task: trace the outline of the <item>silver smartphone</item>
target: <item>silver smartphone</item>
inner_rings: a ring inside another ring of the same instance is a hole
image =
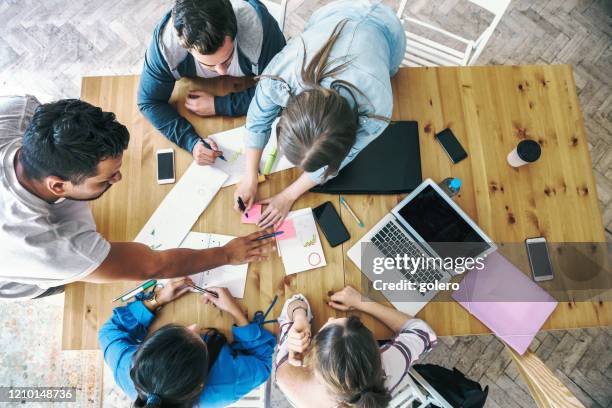
[[[540,237],[536,238],[530,238],[525,241],[527,249],[530,265],[534,280],[538,282],[552,280],[554,276],[547,246],[546,241],[544,237]]]

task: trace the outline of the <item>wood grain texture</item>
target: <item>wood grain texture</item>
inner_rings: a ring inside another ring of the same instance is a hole
[[[520,356],[513,350],[508,347],[505,348],[511,355],[514,362],[517,366],[520,374],[525,381],[530,392],[536,403],[539,408],[584,408],[584,406],[573,394],[551,371],[533,352],[527,351],[524,355]]]
[[[544,235],[550,242],[605,242],[604,233],[580,108],[570,66],[529,66],[402,69],[393,79],[395,106],[393,120],[417,120],[419,124],[423,175],[438,181],[451,175],[464,179],[464,187],[456,202],[497,242],[521,242],[528,237]],[[91,77],[83,79],[82,98],[107,110],[115,111],[119,120],[130,128],[131,140],[123,165],[124,180],[91,205],[99,230],[110,241],[132,240],[173,185],[156,185],[154,151],[159,148],[175,147],[177,176],[183,174],[192,157],[166,140],[137,111],[135,98],[138,76],[119,77]],[[350,196],[350,205],[367,226],[362,230],[339,204],[338,195],[306,194],[296,202],[294,208],[312,207],[329,200],[336,206],[352,237],[349,242],[331,249],[323,238],[328,267],[286,277],[279,259],[275,257],[263,263],[250,265],[244,307],[250,315],[267,307],[274,295],[280,296],[273,315],[278,315],[285,297],[298,292],[308,296],[314,309],[316,328],[336,313],[323,304],[327,293],[349,284],[359,287],[367,286],[367,280],[344,254],[360,237],[400,200],[402,196]],[[97,347],[96,331],[111,313],[110,299],[134,283],[120,283],[109,285],[75,284],[67,288],[62,346],[66,349],[89,349]],[[487,333],[488,329],[442,292],[439,299],[448,300],[432,302],[419,313],[441,336]],[[545,325],[545,329],[609,325],[612,321],[612,303],[596,301],[560,304]],[[227,187],[219,193],[194,226],[195,231],[241,235],[253,231],[255,227],[242,225],[231,207],[233,187]],[[182,107],[187,88],[198,87],[221,93],[243,86],[244,82],[222,79],[209,82],[180,81],[173,96],[179,110],[204,135],[242,125],[245,118],[196,118]],[[196,295],[190,294],[164,309],[155,325],[171,322],[229,328],[229,319],[199,303]],[[516,170],[506,164],[505,156],[523,138],[532,138],[542,143],[543,155],[539,162]],[[432,136],[449,125],[471,156],[453,166]],[[298,175],[297,169],[271,175],[259,188],[259,199],[280,191]],[[366,317],[366,321],[378,337],[389,336],[388,329]]]

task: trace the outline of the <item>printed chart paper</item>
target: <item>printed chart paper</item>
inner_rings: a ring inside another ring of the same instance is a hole
[[[311,207],[289,212],[286,220],[293,222],[295,234],[294,238],[277,240],[277,245],[279,249],[284,267],[287,275],[321,267],[327,265],[321,244]]]
[[[246,148],[244,145],[244,138],[246,134],[246,130],[245,125],[237,128],[222,132],[208,136],[215,141],[222,152],[227,161],[217,159],[212,167],[219,169],[228,174],[229,178],[224,182],[223,187],[238,183],[244,174],[246,162]],[[268,142],[263,151],[260,163],[259,170],[263,175],[263,169],[267,160],[271,153],[277,146],[276,130],[277,118],[272,125],[272,132]],[[271,173],[281,171],[295,166],[288,161],[284,156],[281,156],[279,151],[276,158],[275,163],[272,167]]]
[[[235,298],[243,298],[245,290],[247,276],[248,264],[242,265],[225,265],[214,269],[201,272],[190,276],[195,285],[205,288],[208,287],[226,287]],[[224,235],[194,232],[190,232],[180,246],[181,248],[198,249],[203,249],[219,247],[224,245],[235,237]]]
[[[181,243],[201,214],[210,203],[228,177],[225,173],[210,166],[199,166],[194,162],[164,199],[134,240],[144,244],[155,250],[164,250],[178,247]]]

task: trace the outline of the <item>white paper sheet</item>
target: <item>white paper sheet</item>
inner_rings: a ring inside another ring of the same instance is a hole
[[[210,203],[228,177],[227,174],[210,166],[199,166],[194,162],[167,195],[161,203],[137,236],[134,241],[142,243],[156,250],[164,250],[178,247],[190,230],[200,215]]]
[[[235,298],[243,298],[246,284],[248,264],[242,265],[225,265],[214,269],[201,272],[190,276],[196,285],[204,288],[209,287],[226,287]],[[204,249],[223,246],[235,237],[224,235],[194,232],[190,232],[180,246],[181,248],[200,249]]]
[[[298,210],[289,212],[287,219],[293,220],[296,233],[295,238],[281,240],[277,240],[277,245],[279,249],[284,267],[287,275],[321,267],[326,265],[326,262],[311,207]]]
[[[243,126],[233,129],[208,136],[215,141],[227,160],[227,162],[217,158],[213,167],[223,171],[229,175],[223,186],[228,186],[238,183],[243,176],[246,162],[246,149],[244,145],[244,138],[246,134],[246,128]],[[272,133],[268,142],[264,149],[260,163],[260,173],[263,173],[264,166],[273,149],[277,147],[276,129],[277,119],[272,125]],[[277,152],[277,157],[270,173],[272,173],[291,168],[295,166]]]

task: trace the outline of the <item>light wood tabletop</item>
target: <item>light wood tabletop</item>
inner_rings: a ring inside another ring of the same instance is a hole
[[[456,201],[496,243],[521,243],[528,237],[545,236],[549,242],[606,242],[581,112],[570,65],[550,66],[505,66],[401,69],[393,79],[394,99],[393,120],[418,120],[423,177],[438,181],[451,175],[461,178],[464,184]],[[82,99],[113,112],[130,129],[131,139],[123,161],[123,180],[91,204],[99,232],[109,241],[132,241],[172,186],[156,184],[155,150],[172,146],[176,153],[177,177],[181,176],[191,162],[191,155],[175,146],[156,131],[138,111],[136,104],[138,76],[84,77],[82,84]],[[265,262],[250,265],[245,296],[241,303],[251,317],[256,310],[265,310],[276,294],[279,299],[271,315],[278,316],[285,298],[299,292],[307,296],[314,310],[314,330],[332,316],[341,315],[325,305],[328,293],[349,284],[361,289],[368,281],[346,256],[346,251],[401,199],[402,195],[356,195],[347,198],[353,210],[365,223],[366,229],[359,228],[349,213],[339,205],[339,196],[307,193],[296,202],[293,209],[315,206],[329,200],[335,205],[351,235],[351,240],[333,249],[322,238],[327,267],[286,277],[280,259],[275,255]],[[110,300],[133,285],[134,281],[103,285],[75,283],[66,288],[62,344],[64,349],[97,349],[97,331],[110,316],[114,305]],[[181,114],[191,121],[202,136],[243,125],[244,118],[199,118],[185,110],[183,104],[188,88],[205,89],[220,94],[244,85],[246,80],[223,79],[207,82],[184,80],[178,83],[172,99]],[[561,302],[546,323],[543,329],[558,329],[612,325],[612,302],[595,300],[586,302]],[[429,323],[439,335],[461,335],[487,333],[489,329],[451,300],[430,302],[418,315]],[[182,324],[198,323],[204,327],[217,327],[227,332],[232,321],[220,312],[201,303],[197,294],[189,294],[163,308],[155,322],[155,327],[171,322]],[[240,218],[232,209],[233,186],[221,190],[193,227],[194,231],[239,235],[255,231],[255,226],[240,224]],[[524,138],[534,139],[542,145],[542,158],[536,163],[516,169],[506,164],[506,155]],[[469,153],[469,158],[453,166],[434,138],[434,134],[449,126]],[[280,191],[298,176],[296,168],[272,175],[259,187],[258,198],[266,198]],[[365,315],[364,320],[379,338],[387,337],[391,332]],[[448,299],[448,293],[439,296]]]

